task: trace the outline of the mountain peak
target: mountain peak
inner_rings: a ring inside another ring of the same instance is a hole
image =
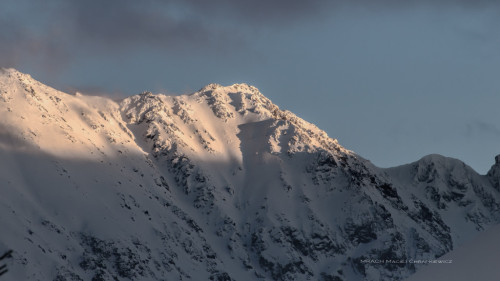
[[[148,123],[147,135],[154,139],[154,154],[174,152],[190,154],[195,151],[198,158],[208,153],[205,157],[213,157],[217,155],[227,154],[232,155],[236,158],[242,158],[239,144],[241,140],[227,137],[247,129],[252,131],[253,137],[263,138],[262,141],[270,152],[284,152],[293,153],[301,151],[311,151],[321,149],[351,154],[351,152],[341,147],[336,140],[329,138],[325,132],[319,129],[314,125],[298,117],[291,112],[282,110],[269,99],[260,93],[256,87],[245,84],[235,84],[228,86],[223,86],[219,84],[209,84],[198,91],[189,95],[169,96],[160,94],[156,95],[146,92],[139,95],[124,99],[120,106],[124,114],[132,124]],[[185,136],[196,136],[191,140],[187,140]],[[224,140],[231,145],[223,144]]]
[[[4,74],[20,73],[22,73],[13,68],[10,68],[0,67],[0,73],[6,75]]]
[[[213,91],[217,89],[224,89],[231,88],[232,91],[241,92],[251,93],[256,94],[261,94],[259,90],[255,87],[246,83],[236,83],[232,85],[228,86],[224,86],[220,84],[216,83],[211,83],[201,88],[198,92],[204,92]]]
[[[500,155],[496,155],[498,156],[495,156],[495,165],[500,165]]]
[[[495,188],[500,191],[500,155],[497,155],[495,158],[495,164],[493,165],[492,166],[488,172],[487,175]]]
[[[495,173],[496,170],[500,171],[500,155],[496,155],[494,159],[495,159],[495,163],[491,166],[490,171],[489,170],[488,175],[492,173]],[[499,174],[500,176],[500,173]]]
[[[452,166],[461,165],[464,163],[463,162],[459,160],[454,158],[448,157],[438,154],[430,154],[423,157],[419,160],[418,161],[419,164],[426,165],[431,165],[444,167],[445,166],[447,167]]]
[[[0,68],[0,76],[3,76],[7,78],[16,78],[25,82],[29,80],[36,82],[38,82],[29,74],[21,72],[14,68],[2,68],[4,67]]]
[[[198,92],[203,92],[212,91],[218,88],[222,87],[223,86],[217,83],[211,83],[209,84],[208,84],[200,89]]]

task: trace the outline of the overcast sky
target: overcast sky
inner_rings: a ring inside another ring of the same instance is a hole
[[[382,167],[395,166],[415,161],[427,154],[436,153],[461,159],[480,173],[486,173],[496,154],[500,154],[500,121],[498,115],[500,104],[500,3],[496,1],[436,0],[405,1],[387,0],[255,0],[251,1],[237,0],[81,0],[69,1],[1,0],[0,5],[0,66],[16,68],[31,75],[42,82],[62,90],[94,94],[106,94],[116,98],[136,94],[146,90],[171,94],[190,93],[211,82],[227,85],[242,81],[254,85],[281,108],[290,110],[324,130],[343,145]]]

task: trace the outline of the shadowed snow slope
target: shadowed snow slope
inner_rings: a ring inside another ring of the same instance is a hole
[[[0,252],[8,248],[14,249],[13,260],[4,280],[172,280],[400,280],[412,274],[420,265],[389,262],[377,263],[370,260],[432,259],[443,255],[499,222],[499,160],[487,175],[480,175],[458,160],[435,155],[427,156],[414,163],[389,169],[381,169],[340,145],[315,126],[286,111],[281,110],[252,86],[237,84],[227,87],[211,84],[190,95],[170,96],[143,93],[117,102],[107,98],[64,94],[12,69],[2,69],[0,73],[0,210],[2,225],[0,231]]]
[[[500,243],[498,242],[500,235],[500,226],[496,226],[479,235],[474,240],[467,243],[463,246],[447,254],[440,259],[445,260],[451,260],[452,264],[430,264],[423,268],[406,281],[448,280],[461,281],[477,280],[488,281],[496,281],[500,279],[500,268],[497,263],[500,259]]]

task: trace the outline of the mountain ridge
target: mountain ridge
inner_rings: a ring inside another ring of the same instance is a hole
[[[1,190],[0,207],[7,226],[2,232],[0,247],[13,247],[16,253],[10,274],[19,280],[160,280],[164,279],[193,280],[374,280],[401,280],[416,271],[418,264],[372,264],[362,262],[371,259],[436,258],[471,239],[479,232],[500,222],[500,205],[498,160],[487,175],[480,175],[461,161],[436,155],[427,156],[413,163],[386,169],[379,168],[355,153],[346,149],[320,129],[285,110],[281,110],[254,87],[243,84],[228,86],[209,84],[193,94],[177,96],[155,95],[147,92],[116,101],[107,98],[65,94],[39,83],[27,75],[11,69],[0,75],[0,179]]]

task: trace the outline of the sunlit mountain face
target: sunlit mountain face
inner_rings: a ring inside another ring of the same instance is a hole
[[[12,258],[6,259],[8,270],[1,278],[7,280],[358,280],[403,280],[426,265],[413,261],[436,260],[471,240],[500,221],[499,202],[500,157],[487,175],[481,175],[459,160],[431,154],[413,163],[384,170],[342,146],[323,131],[290,112],[279,108],[254,87],[244,84],[225,86],[211,84],[192,94],[171,96],[146,92],[117,101],[104,97],[66,94],[51,88],[14,69],[1,69],[0,77],[0,254],[12,248]]]

